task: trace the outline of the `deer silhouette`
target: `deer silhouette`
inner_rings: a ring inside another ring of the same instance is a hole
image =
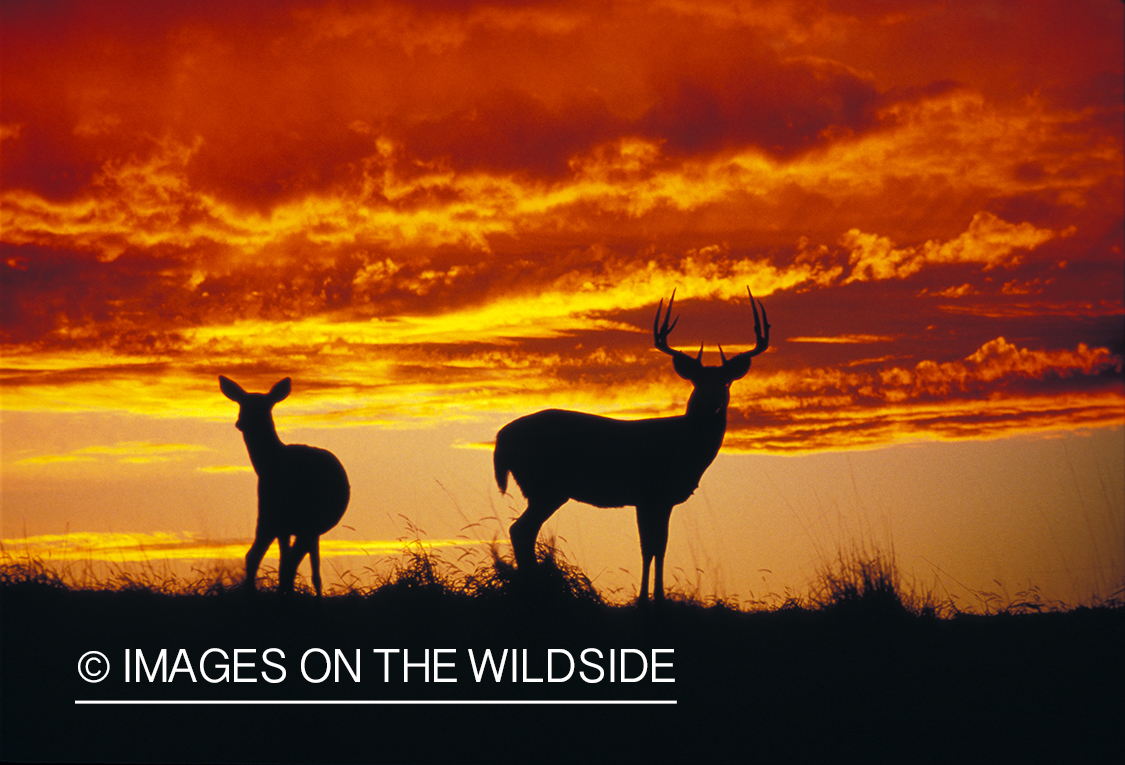
[[[254,589],[258,566],[275,538],[280,548],[279,592],[292,592],[297,570],[306,553],[310,558],[313,583],[318,597],[323,593],[320,572],[319,537],[337,525],[344,514],[350,498],[350,487],[345,469],[337,458],[327,450],[300,444],[283,444],[277,434],[272,415],[273,406],[286,398],[292,389],[290,377],[280,381],[267,393],[249,393],[232,380],[220,375],[220,389],[226,397],[240,405],[236,427],[242,432],[250,459],[258,478],[258,515],[254,541],[246,556],[246,587]]]
[[[748,373],[753,357],[768,349],[770,326],[763,306],[760,320],[757,305],[748,288],[755,324],[756,348],[727,359],[720,348],[721,367],[702,365],[702,345],[696,358],[668,346],[667,339],[679,317],[669,323],[675,294],[674,290],[661,326],[662,299],[653,324],[654,347],[672,357],[675,371],[695,386],[682,416],[625,421],[580,412],[549,409],[511,421],[498,432],[494,453],[495,476],[500,490],[505,493],[510,472],[529,503],[525,511],[509,528],[517,569],[531,572],[536,565],[535,544],[541,525],[569,499],[603,508],[635,506],[643,563],[639,601],[648,601],[649,567],[655,558],[653,599],[663,601],[663,567],[671,510],[694,494],[702,476],[716,456],[724,439],[731,384]]]

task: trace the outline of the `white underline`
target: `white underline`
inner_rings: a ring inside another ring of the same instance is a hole
[[[75,705],[674,705],[678,703],[675,699],[659,700],[642,700],[620,699],[598,700],[589,699],[561,700],[533,699],[529,700],[507,699],[496,700],[474,699],[408,699],[396,700],[384,699],[334,700],[312,699],[274,699],[240,700],[223,699],[213,700],[182,699],[178,700],[155,699],[76,699]]]

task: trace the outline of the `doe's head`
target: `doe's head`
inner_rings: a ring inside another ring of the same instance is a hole
[[[274,385],[268,393],[252,393],[246,391],[234,381],[224,376],[219,376],[220,390],[226,397],[240,405],[239,416],[235,426],[242,432],[253,432],[266,428],[273,430],[272,409],[275,404],[285,399],[291,393],[291,378],[285,378]]]

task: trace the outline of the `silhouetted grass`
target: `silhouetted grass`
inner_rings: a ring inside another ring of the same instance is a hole
[[[5,591],[11,587],[20,587],[30,589],[42,588],[62,590],[73,589],[64,579],[62,574],[48,567],[40,560],[27,559],[0,564],[0,585]]]
[[[736,598],[701,595],[698,586],[686,589],[676,581],[666,585],[667,602],[686,607],[756,613],[800,610],[885,617],[904,616],[950,618],[962,615],[981,615],[1067,612],[1077,607],[1046,598],[1033,586],[1007,600],[995,592],[971,591],[975,608],[965,611],[950,597],[940,598],[931,590],[922,590],[913,582],[905,584],[892,554],[857,548],[838,552],[836,559],[820,565],[805,594],[770,595],[743,603]],[[502,553],[501,545],[490,545],[488,558],[469,572],[417,541],[408,545],[401,558],[382,574],[368,570],[367,582],[353,576],[350,582],[329,590],[329,597],[418,598],[522,599],[544,605],[584,604],[610,608],[633,608],[633,603],[615,605],[604,599],[587,576],[568,559],[552,537],[537,543],[538,568],[533,577],[524,577]],[[37,558],[8,555],[0,562],[0,586],[7,588],[21,586],[111,592],[141,592],[171,596],[219,596],[244,593],[242,565],[214,563],[209,569],[193,568],[193,576],[176,575],[151,562],[108,565],[109,573],[96,578],[89,567],[73,562],[50,565]],[[277,588],[277,568],[264,566],[259,570],[258,589],[266,595]],[[1114,609],[1125,606],[1125,587],[1108,599],[1097,600],[1088,606]],[[311,585],[298,575],[296,595],[313,596]]]
[[[1123,709],[1125,610],[1120,600],[1087,607],[1039,606],[1029,592],[987,615],[970,615],[904,584],[891,555],[848,553],[822,568],[807,597],[788,596],[770,609],[675,593],[660,607],[610,604],[550,540],[537,548],[540,564],[534,578],[522,575],[495,548],[489,559],[468,572],[418,545],[379,580],[317,599],[306,585],[284,596],[267,575],[256,593],[243,589],[238,571],[219,567],[172,580],[155,566],[96,587],[88,580],[71,581],[33,559],[12,559],[0,568],[0,610],[3,632],[3,759],[336,762],[809,761],[1095,760],[1119,743],[1114,731]],[[74,665],[87,650],[101,650],[115,662],[127,650],[186,649],[193,657],[212,647],[285,651],[292,672],[281,685],[192,682],[88,685],[77,679]],[[473,682],[464,653],[487,648],[546,656],[548,649],[673,649],[675,683],[597,683]],[[75,698],[167,698],[429,699],[674,699],[676,706],[505,707],[74,707]],[[292,664],[310,647],[371,655],[371,649],[407,649],[416,663],[426,649],[455,648],[462,655],[458,683],[384,682],[380,665],[368,665],[363,682],[301,683]]]

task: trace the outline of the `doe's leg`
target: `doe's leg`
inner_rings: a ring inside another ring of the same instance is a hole
[[[246,577],[244,584],[245,588],[252,590],[256,589],[256,575],[262,559],[267,551],[274,538],[273,536],[259,530],[252,545],[245,556],[246,570]]]
[[[283,593],[292,592],[295,575],[298,561],[294,561],[295,551],[289,534],[283,534],[278,537],[280,552],[279,559],[278,592]]]
[[[319,536],[313,536],[308,547],[308,551],[312,572],[312,578],[315,590],[318,597],[322,596],[322,582],[320,570]]]
[[[318,537],[314,535],[310,538],[303,536],[296,536],[291,547],[287,550],[287,554],[283,561],[279,589],[284,592],[293,592],[297,571],[306,554],[311,553],[312,547],[318,542]],[[314,565],[314,585],[319,578],[319,573]],[[319,563],[319,556],[315,561]],[[319,586],[317,590],[319,595]]]

